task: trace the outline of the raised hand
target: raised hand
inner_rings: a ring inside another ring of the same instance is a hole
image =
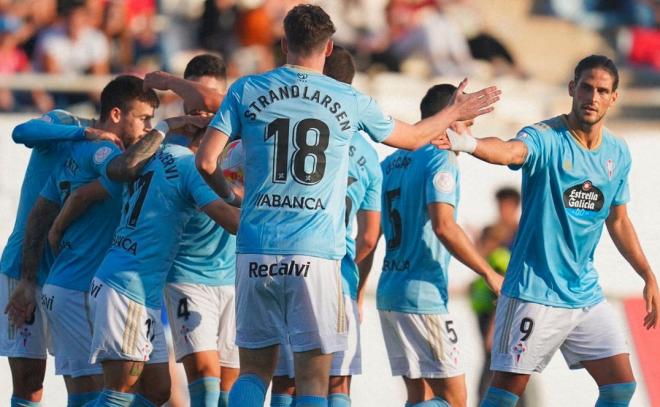
[[[499,96],[502,92],[494,86],[488,87],[473,93],[463,93],[468,83],[467,77],[459,85],[453,96],[449,106],[456,108],[458,116],[457,120],[469,120],[481,115],[492,112],[494,108],[492,105],[499,100]]]
[[[101,130],[94,128],[89,127],[85,129],[85,136],[87,140],[95,141],[96,140],[105,140],[109,141],[118,146],[121,150],[125,149],[124,145],[121,139],[114,133]]]

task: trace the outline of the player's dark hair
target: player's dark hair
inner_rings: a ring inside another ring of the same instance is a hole
[[[57,2],[56,11],[59,16],[67,16],[74,12],[75,10],[86,7],[85,0],[58,0]]]
[[[519,203],[521,198],[520,192],[516,188],[510,187],[503,187],[496,191],[495,197],[498,202],[500,201],[509,199],[514,200]]]
[[[196,56],[189,61],[186,67],[183,75],[184,79],[188,79],[192,77],[210,76],[222,80],[227,80],[227,67],[222,57],[217,55],[209,54],[202,54]]]
[[[289,11],[284,20],[284,28],[288,49],[292,52],[305,56],[317,51],[325,45],[326,41],[330,39],[335,32],[335,28],[329,16],[321,7],[309,4],[300,4]]]
[[[453,95],[457,88],[453,85],[449,84],[439,84],[431,87],[423,98],[420,104],[422,119],[432,116],[448,105]]]
[[[356,69],[355,61],[349,51],[338,45],[334,45],[332,53],[326,58],[323,73],[328,76],[336,80],[344,83],[351,84],[355,75]]]
[[[131,103],[138,101],[146,103],[155,108],[159,107],[159,100],[154,90],[143,90],[143,80],[137,77],[129,75],[120,75],[108,83],[101,92],[100,105],[100,120],[103,121],[107,120],[112,109],[116,107],[125,112]]]
[[[574,83],[578,82],[583,72],[591,69],[600,68],[606,70],[614,78],[612,91],[616,91],[619,83],[619,75],[618,70],[614,62],[608,57],[601,55],[590,55],[579,62],[575,68],[574,73]]]

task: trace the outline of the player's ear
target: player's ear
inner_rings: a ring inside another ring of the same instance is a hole
[[[574,80],[571,80],[568,85],[568,90],[569,96],[574,97],[575,89],[575,85],[576,85]]]
[[[110,114],[109,116],[113,123],[118,123],[121,119],[121,117],[122,113],[120,108],[119,107],[115,107],[111,109]]]
[[[281,40],[281,48],[283,55],[287,55],[288,53],[288,45],[285,37],[284,36]]]
[[[331,55],[333,50],[334,44],[332,40],[328,40],[328,41],[325,48],[325,56],[327,57]]]
[[[610,103],[611,105],[615,103],[618,98],[618,90],[617,92],[616,90],[612,92],[611,101]]]

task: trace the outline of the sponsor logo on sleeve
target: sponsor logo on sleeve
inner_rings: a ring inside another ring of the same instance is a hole
[[[573,186],[565,190],[563,194],[563,200],[565,208],[574,214],[580,216],[592,216],[597,212],[601,210],[604,204],[604,196],[601,190],[596,187],[591,181],[588,180],[580,184]]]
[[[448,194],[453,192],[455,188],[455,180],[453,176],[450,172],[442,171],[444,172],[439,172],[435,175],[433,180],[433,184],[436,190],[442,193]]]
[[[95,164],[100,164],[104,162],[112,152],[112,148],[105,146],[104,146],[100,148],[95,152],[93,160],[94,160]]]

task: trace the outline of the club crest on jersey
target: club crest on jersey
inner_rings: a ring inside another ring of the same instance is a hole
[[[444,172],[439,172],[434,176],[433,180],[433,184],[436,190],[442,193],[448,194],[454,191],[455,185],[455,180],[451,173],[443,171]]]
[[[611,180],[612,180],[613,175],[615,167],[615,164],[613,160],[612,159],[608,159],[606,163],[606,167],[608,175],[608,179]]]
[[[565,208],[566,208],[574,214],[580,216],[589,216],[589,213],[593,214],[596,212],[600,211],[604,204],[604,196],[601,190],[594,185],[591,181],[588,180],[580,184],[573,186],[565,190],[563,194],[563,200]]]
[[[519,341],[512,349],[512,350],[515,355],[516,359],[516,363],[519,363],[522,356],[527,350],[527,347],[525,343],[521,341]]]
[[[112,152],[112,148],[106,146],[99,148],[95,153],[93,159],[96,164],[99,164],[103,163]]]

